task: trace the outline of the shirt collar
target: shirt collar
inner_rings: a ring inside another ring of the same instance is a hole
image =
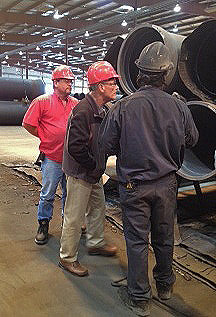
[[[55,97],[56,98],[60,101],[62,102],[63,100],[54,92],[53,94]],[[65,100],[67,103],[69,99],[69,96],[67,96]]]

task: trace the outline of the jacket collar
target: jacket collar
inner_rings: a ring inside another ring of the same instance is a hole
[[[86,99],[90,105],[94,113],[94,116],[98,116],[102,118],[103,118],[103,112],[101,113],[99,112],[99,108],[96,103],[93,97],[88,93],[87,95],[86,93]]]

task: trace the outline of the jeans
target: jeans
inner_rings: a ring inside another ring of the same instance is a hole
[[[62,191],[62,217],[64,213],[64,208],[66,197],[67,192],[66,191],[66,179],[65,175],[62,170],[62,164],[60,163],[55,162],[45,157],[45,158],[41,165],[42,177],[42,186],[38,208],[38,220],[47,219],[51,220],[53,213],[53,204],[56,191],[59,183],[60,183]]]

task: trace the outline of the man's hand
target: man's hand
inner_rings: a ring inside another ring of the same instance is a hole
[[[23,123],[23,127],[31,134],[37,137],[38,137],[38,132],[37,127],[29,125],[30,124]]]

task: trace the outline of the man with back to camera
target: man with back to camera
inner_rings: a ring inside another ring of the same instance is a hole
[[[148,272],[148,237],[151,230],[151,242],[154,250],[156,262],[153,272],[159,299],[165,300],[170,298],[175,280],[175,276],[172,269],[174,234],[174,214],[177,190],[176,172],[182,165],[185,147],[191,147],[195,145],[198,139],[198,133],[191,114],[185,103],[163,91],[166,77],[173,66],[168,49],[160,42],[154,42],[144,48],[135,63],[139,70],[137,78],[137,84],[139,88],[135,93],[122,99],[115,104],[102,123],[99,134],[99,145],[104,154],[117,155],[117,174],[119,182],[119,190],[122,209],[123,226],[127,249],[128,261],[128,286],[120,286],[118,293],[121,301],[130,309],[140,316],[148,316],[150,312],[151,287],[149,283]]]
[[[37,233],[35,237],[35,241],[38,245],[42,245],[48,242],[49,221],[51,220],[53,213],[53,204],[56,191],[58,184],[61,183],[62,193],[62,215],[63,217],[66,194],[66,180],[65,175],[62,170],[62,161],[64,140],[68,118],[71,111],[77,104],[78,100],[69,96],[71,92],[71,87],[74,76],[69,66],[61,65],[53,70],[52,77],[54,93],[50,95],[45,94],[40,96],[33,100],[23,119],[23,127],[30,133],[40,139],[40,145],[39,147],[41,160],[42,182],[42,186],[38,208],[38,219],[39,225]]]
[[[116,254],[116,247],[107,244],[104,239],[105,200],[102,181],[101,177],[105,169],[105,159],[104,155],[99,155],[98,143],[97,142],[99,128],[104,116],[103,106],[108,102],[116,98],[116,91],[118,87],[116,81],[119,77],[112,66],[109,62],[102,61],[94,63],[90,66],[87,72],[87,76],[90,92],[79,103],[70,116],[67,129],[64,149],[63,162],[63,169],[67,177],[67,195],[61,241],[59,266],[73,274],[79,276],[84,276],[88,275],[88,269],[79,263],[78,258],[78,249],[81,233],[80,229],[86,215],[86,224],[87,228],[86,241],[87,248],[90,255],[112,256]]]

